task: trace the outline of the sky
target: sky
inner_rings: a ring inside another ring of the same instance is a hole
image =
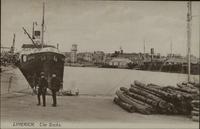
[[[186,21],[187,7],[187,2],[163,1],[111,1],[79,0],[1,0],[1,46],[11,46],[14,32],[16,35],[16,47],[18,51],[23,43],[31,43],[30,39],[23,32],[22,27],[25,27],[30,34],[32,31],[32,22],[37,21],[39,29],[42,19],[42,3],[45,2],[45,43],[53,45],[59,44],[60,51],[70,51],[72,44],[78,44],[78,52],[85,52],[83,51],[91,52],[96,51],[113,52],[120,49],[120,45],[125,52],[144,52],[144,40],[145,42],[145,52],[150,52],[150,48],[154,48],[156,53],[161,53],[161,55],[165,55],[170,52],[170,45],[172,42],[172,52],[177,54],[186,55],[187,45]],[[193,16],[192,25],[192,44],[191,50],[193,55],[199,57],[199,26],[200,22],[199,18],[200,12],[200,2],[192,2],[192,9]]]

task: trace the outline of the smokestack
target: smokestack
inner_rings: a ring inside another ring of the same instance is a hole
[[[59,49],[59,44],[57,42],[57,49]]]
[[[11,47],[11,53],[13,54],[14,53],[15,45],[15,34],[14,32],[13,43]]]

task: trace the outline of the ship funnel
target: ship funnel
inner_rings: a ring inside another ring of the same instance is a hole
[[[57,42],[57,49],[59,49],[59,44]]]
[[[15,34],[14,32],[13,43],[11,47],[11,50],[10,50],[12,54],[14,54],[15,46]]]

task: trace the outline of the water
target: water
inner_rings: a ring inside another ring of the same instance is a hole
[[[169,73],[158,72],[144,71],[135,70],[123,69],[115,69],[101,68],[81,67],[68,67],[66,66],[64,70],[64,84],[63,88],[66,90],[77,88],[79,89],[80,94],[91,95],[114,95],[115,91],[120,87],[130,87],[130,84],[134,82],[134,80],[138,80],[147,83],[153,83],[158,84],[162,86],[171,85],[176,85],[176,83],[187,80],[187,75],[185,74]],[[192,75],[191,78],[197,80],[198,80],[199,76],[200,75]]]

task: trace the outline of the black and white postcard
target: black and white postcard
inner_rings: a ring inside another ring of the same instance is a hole
[[[0,60],[1,66],[0,72],[1,82],[1,128],[42,128],[108,128],[173,129],[199,129],[199,107],[200,85],[199,81],[200,69],[200,55],[199,51],[200,45],[200,2],[196,1],[143,1],[97,0],[1,0],[1,56]]]

